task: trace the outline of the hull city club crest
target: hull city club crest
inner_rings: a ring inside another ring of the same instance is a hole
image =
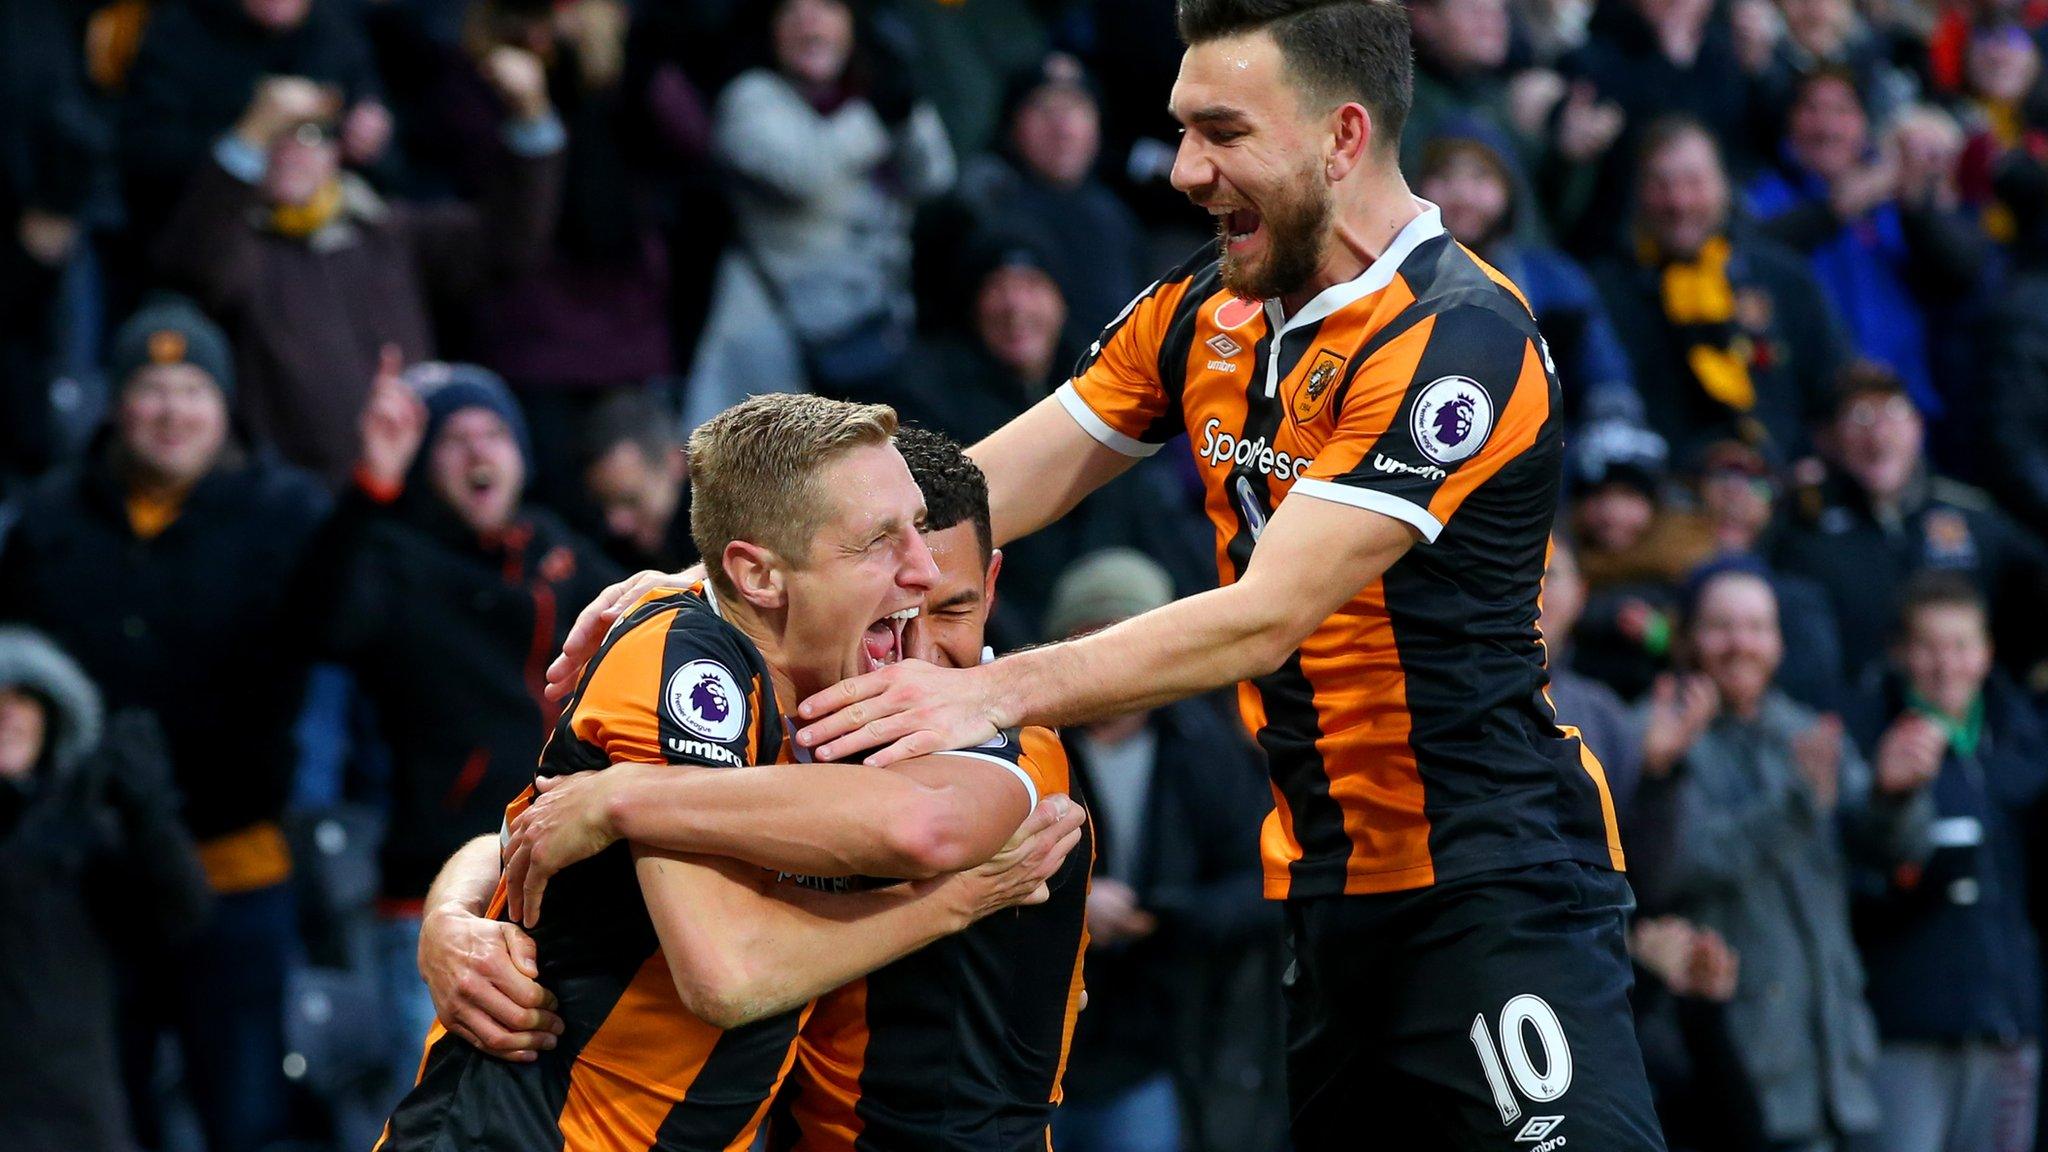
[[[1321,412],[1341,375],[1346,359],[1326,349],[1319,351],[1301,387],[1295,394],[1291,408],[1291,414],[1297,423],[1308,423]]]

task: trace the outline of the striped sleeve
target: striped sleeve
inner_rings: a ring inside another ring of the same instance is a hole
[[[1547,373],[1536,347],[1522,327],[1491,308],[1463,304],[1427,317],[1384,346],[1360,367],[1341,397],[1336,433],[1292,493],[1376,511],[1404,522],[1426,541],[1434,542],[1470,492],[1509,462],[1535,445],[1549,417],[1550,391]]]
[[[768,761],[761,746],[764,725],[762,680],[726,625],[708,612],[672,607],[644,615],[611,641],[581,693],[569,723],[573,735],[603,752],[609,762],[669,763],[727,768]]]
[[[1000,731],[993,739],[973,747],[946,752],[938,755],[977,760],[1002,768],[1016,778],[1028,792],[1030,807],[1035,808],[1044,793],[1030,769],[1020,731],[1015,729]]]
[[[1155,283],[1131,301],[1105,329],[1077,364],[1074,376],[1055,393],[1063,406],[1093,439],[1119,452],[1134,457],[1150,456],[1182,429],[1173,417],[1174,404],[1160,370],[1162,344],[1176,312],[1188,290],[1190,281],[1182,277]]]

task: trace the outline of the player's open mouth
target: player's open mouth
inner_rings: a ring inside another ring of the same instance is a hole
[[[1260,213],[1251,208],[1238,208],[1227,211],[1216,212],[1219,230],[1223,235],[1227,249],[1235,251],[1250,243],[1262,228],[1262,218]]]
[[[919,615],[919,609],[913,606],[877,620],[868,626],[863,636],[862,653],[864,660],[863,673],[900,662],[904,654],[903,634],[908,623]]]

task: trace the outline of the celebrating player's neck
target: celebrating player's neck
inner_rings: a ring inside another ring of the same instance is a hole
[[[1346,186],[1352,182],[1340,182],[1333,187],[1334,207],[1320,262],[1313,277],[1299,289],[1279,296],[1284,316],[1293,316],[1324,290],[1358,278],[1384,253],[1401,230],[1424,211],[1399,172],[1391,168],[1374,179],[1360,179],[1355,190]]]

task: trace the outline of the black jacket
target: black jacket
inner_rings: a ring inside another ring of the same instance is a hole
[[[1880,519],[1859,487],[1841,476],[1795,494],[1793,523],[1777,542],[1774,563],[1780,570],[1814,579],[1827,592],[1840,630],[1844,674],[1851,684],[1870,674],[1896,630],[1897,595],[1911,575],[1926,569],[1951,569],[1975,579],[1991,602],[2002,661],[2015,670],[2024,669],[2044,653],[2044,625],[2034,607],[2048,590],[2048,547],[2000,511],[1982,491],[1942,478],[1922,475],[1907,492],[1896,520]]]
[[[310,474],[266,459],[224,463],[194,488],[177,519],[152,540],[138,539],[127,520],[124,489],[108,453],[99,451],[78,468],[46,479],[24,502],[20,519],[0,546],[0,617],[36,625],[66,649],[99,685],[110,708],[141,707],[155,712],[165,731],[187,827],[201,841],[279,818],[289,793],[295,754],[289,733],[303,694],[305,639],[280,616],[284,591],[328,509],[328,498]]]
[[[1958,829],[1953,840],[1915,867],[1868,877],[1857,899],[1855,924],[1867,974],[1866,995],[1886,1039],[1943,1042],[1978,1040],[2009,1044],[2039,1038],[2042,1003],[2041,955],[2031,912],[2028,842],[2039,826],[2044,796],[2048,796],[2048,730],[2020,690],[1995,675],[1985,688],[1983,735],[1973,757],[1947,750],[1940,773],[1930,786],[1940,828]],[[1870,686],[1852,717],[1855,735],[1871,759],[1885,731],[1905,710],[1904,687],[1894,675]]]
[[[1986,340],[1984,375],[1987,417],[1982,424],[1992,459],[1987,471],[1993,489],[2011,512],[2037,534],[2048,533],[2048,260],[2036,259],[2024,263],[2009,282],[2003,297],[1981,330]]]
[[[119,713],[103,736],[98,695],[76,666],[45,640],[24,628],[0,629],[0,686],[27,687],[48,702],[49,747],[27,786],[0,781],[0,949],[0,1008],[9,1022],[9,1041],[0,1047],[0,1117],[5,1117],[6,1146],[14,1152],[123,1152],[130,1148],[116,1043],[114,956],[118,950],[161,950],[195,929],[210,897],[192,844],[178,824],[159,732],[147,713]]]
[[[321,654],[351,667],[377,711],[381,732],[393,755],[390,820],[382,853],[382,895],[389,901],[421,899],[442,862],[466,840],[499,828],[505,806],[529,783],[558,710],[541,695],[548,666],[579,610],[620,575],[610,562],[543,511],[526,510],[498,541],[481,542],[417,484],[392,507],[379,506],[354,486],[347,490],[316,547],[292,617],[314,639]]]
[[[1278,905],[1263,899],[1258,847],[1260,824],[1273,805],[1263,766],[1235,723],[1211,699],[1198,698],[1159,709],[1149,720],[1158,744],[1133,882],[1141,907],[1157,916],[1159,926],[1151,936],[1121,947],[1091,947],[1086,966],[1090,1005],[1077,1024],[1067,1078],[1067,1099],[1080,1103],[1104,1101],[1163,1071],[1182,1081],[1184,1100],[1199,1108],[1211,1080],[1239,1079],[1239,1070],[1205,1068],[1200,1063],[1221,1036],[1256,1034],[1277,1018],[1277,1004],[1216,1004],[1211,989],[1225,978],[1234,957],[1278,946],[1282,919]],[[1100,804],[1090,802],[1100,878],[1117,837],[1135,834],[1118,826]],[[1084,801],[1093,795],[1098,781],[1077,731],[1062,733]]]

